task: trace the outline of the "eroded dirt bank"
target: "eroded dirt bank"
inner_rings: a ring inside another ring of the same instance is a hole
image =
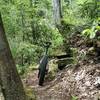
[[[39,100],[71,100],[72,98],[72,96],[74,96],[78,98],[77,100],[99,100],[100,98],[100,64],[98,63],[99,64],[94,64],[92,61],[91,63],[83,64],[82,63],[76,66],[68,66],[70,67],[63,69],[65,70],[60,71],[57,73],[56,74],[54,79],[50,81],[48,79],[48,81],[46,80],[43,87],[41,87],[37,85],[38,83],[38,79],[36,78],[37,72],[37,70],[34,74],[30,74],[27,78],[26,81],[27,86],[29,86],[33,89],[34,89],[36,95],[36,99]]]

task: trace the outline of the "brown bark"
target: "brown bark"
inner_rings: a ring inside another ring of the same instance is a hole
[[[11,52],[9,46],[5,33],[2,21],[1,14],[0,16],[0,83],[2,90],[5,100],[26,100],[26,96],[24,91],[22,83],[16,68]]]

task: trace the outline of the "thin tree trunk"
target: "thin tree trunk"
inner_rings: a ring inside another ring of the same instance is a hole
[[[56,25],[60,25],[61,23],[62,14],[61,7],[61,0],[53,0],[53,16],[55,24]]]
[[[66,27],[68,27],[68,25],[61,19],[63,18],[62,13],[61,4],[61,0],[53,0],[53,16],[55,24],[55,25],[58,29],[60,33],[64,39],[63,44],[65,51],[68,55],[71,55],[70,45],[69,43],[70,39],[69,41],[67,34],[66,36],[67,31]],[[71,0],[70,1],[71,3]],[[70,27],[69,26],[69,28],[70,28]]]
[[[25,29],[24,31],[25,27],[24,19],[25,21],[24,17],[24,13],[22,5],[21,8],[21,15],[22,27],[23,28],[22,31],[23,32],[22,36],[22,40],[24,43],[25,39]],[[24,66],[24,55],[22,51],[21,58],[21,65]]]
[[[16,68],[11,52],[9,46],[5,33],[2,21],[1,14],[0,16],[0,83],[2,90],[2,92],[4,96],[5,100],[26,100],[26,96],[24,91],[22,83]]]

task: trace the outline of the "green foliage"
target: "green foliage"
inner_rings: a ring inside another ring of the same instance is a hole
[[[53,35],[52,40],[52,48],[54,48],[59,47],[62,43],[63,45],[63,38],[61,34],[59,33],[57,29],[53,29],[52,32],[52,37]]]
[[[93,0],[89,1],[86,1],[82,4],[80,4],[80,9],[81,13],[80,11],[81,17],[88,17],[92,19],[99,17],[100,13],[99,12],[100,6],[99,8],[100,4],[99,6],[99,1],[97,0]]]
[[[72,99],[70,100],[77,100],[79,99],[75,96],[72,96]]]
[[[82,36],[83,35],[88,38],[93,39],[95,37],[95,33],[93,29],[93,31],[90,29],[86,29],[82,32]]]
[[[91,39],[95,38],[96,34],[96,32],[100,30],[99,22],[100,24],[99,19],[95,21],[94,21],[92,26],[91,29],[87,29],[83,30],[82,35],[86,37],[86,38],[90,38]]]
[[[50,49],[50,54],[57,54],[54,52],[61,52],[63,51],[62,48],[63,41],[64,39],[69,41],[68,35],[69,36],[71,36],[76,31],[80,31],[84,30],[82,33],[82,35],[88,38],[94,38],[97,30],[100,30],[100,26],[96,24],[100,21],[100,18],[99,21],[94,21],[95,20],[97,19],[99,15],[100,3],[96,0],[87,0],[89,1],[83,0],[62,0],[62,9],[63,17],[62,21],[63,27],[62,26],[59,28],[62,28],[61,33],[63,34],[60,34],[58,30],[53,24],[53,20],[52,16],[53,12],[52,5],[52,1],[50,0],[0,0],[0,11],[2,15],[6,33],[7,37],[8,38],[11,50],[19,71],[24,70],[31,64],[38,63],[44,51],[43,44],[46,41],[51,41],[52,43],[52,45]],[[24,67],[22,66],[22,62],[24,63]],[[90,27],[91,25],[91,29]]]
[[[31,88],[27,86],[25,88],[26,95],[28,96],[28,100],[36,100],[36,96],[35,91]]]

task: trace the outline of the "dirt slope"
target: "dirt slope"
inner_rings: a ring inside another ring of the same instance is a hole
[[[84,44],[84,40],[82,38],[81,40],[79,36],[77,38],[75,37],[73,42],[72,40],[73,47],[78,48],[78,55],[75,57],[78,57],[79,60],[77,64],[76,65],[66,66],[66,68],[61,71],[55,72],[55,76],[54,78],[50,80],[47,78],[46,79],[43,87],[38,86],[38,79],[37,77],[38,71],[36,71],[29,73],[29,75],[25,78],[24,83],[33,90],[34,90],[36,96],[36,100],[100,100],[100,58],[98,61],[98,59],[93,52],[91,53],[91,49],[91,47],[86,47],[86,44]],[[87,56],[86,59],[82,60],[79,59],[81,53],[90,53],[88,58]],[[50,68],[52,65],[51,63]],[[49,77],[48,75],[46,76]],[[75,42],[75,46],[74,44]]]
[[[78,98],[78,99],[75,100],[99,100],[100,98],[100,64],[89,63],[87,64],[81,64],[77,66],[71,66],[67,68],[62,71],[57,72],[55,77],[52,81],[48,81],[46,80],[43,87],[41,87],[37,85],[38,83],[38,79],[36,78],[37,72],[37,70],[33,75],[32,73],[27,77],[26,81],[26,85],[32,87],[30,88],[34,89],[36,96],[37,100],[71,100],[73,95],[74,96]]]

